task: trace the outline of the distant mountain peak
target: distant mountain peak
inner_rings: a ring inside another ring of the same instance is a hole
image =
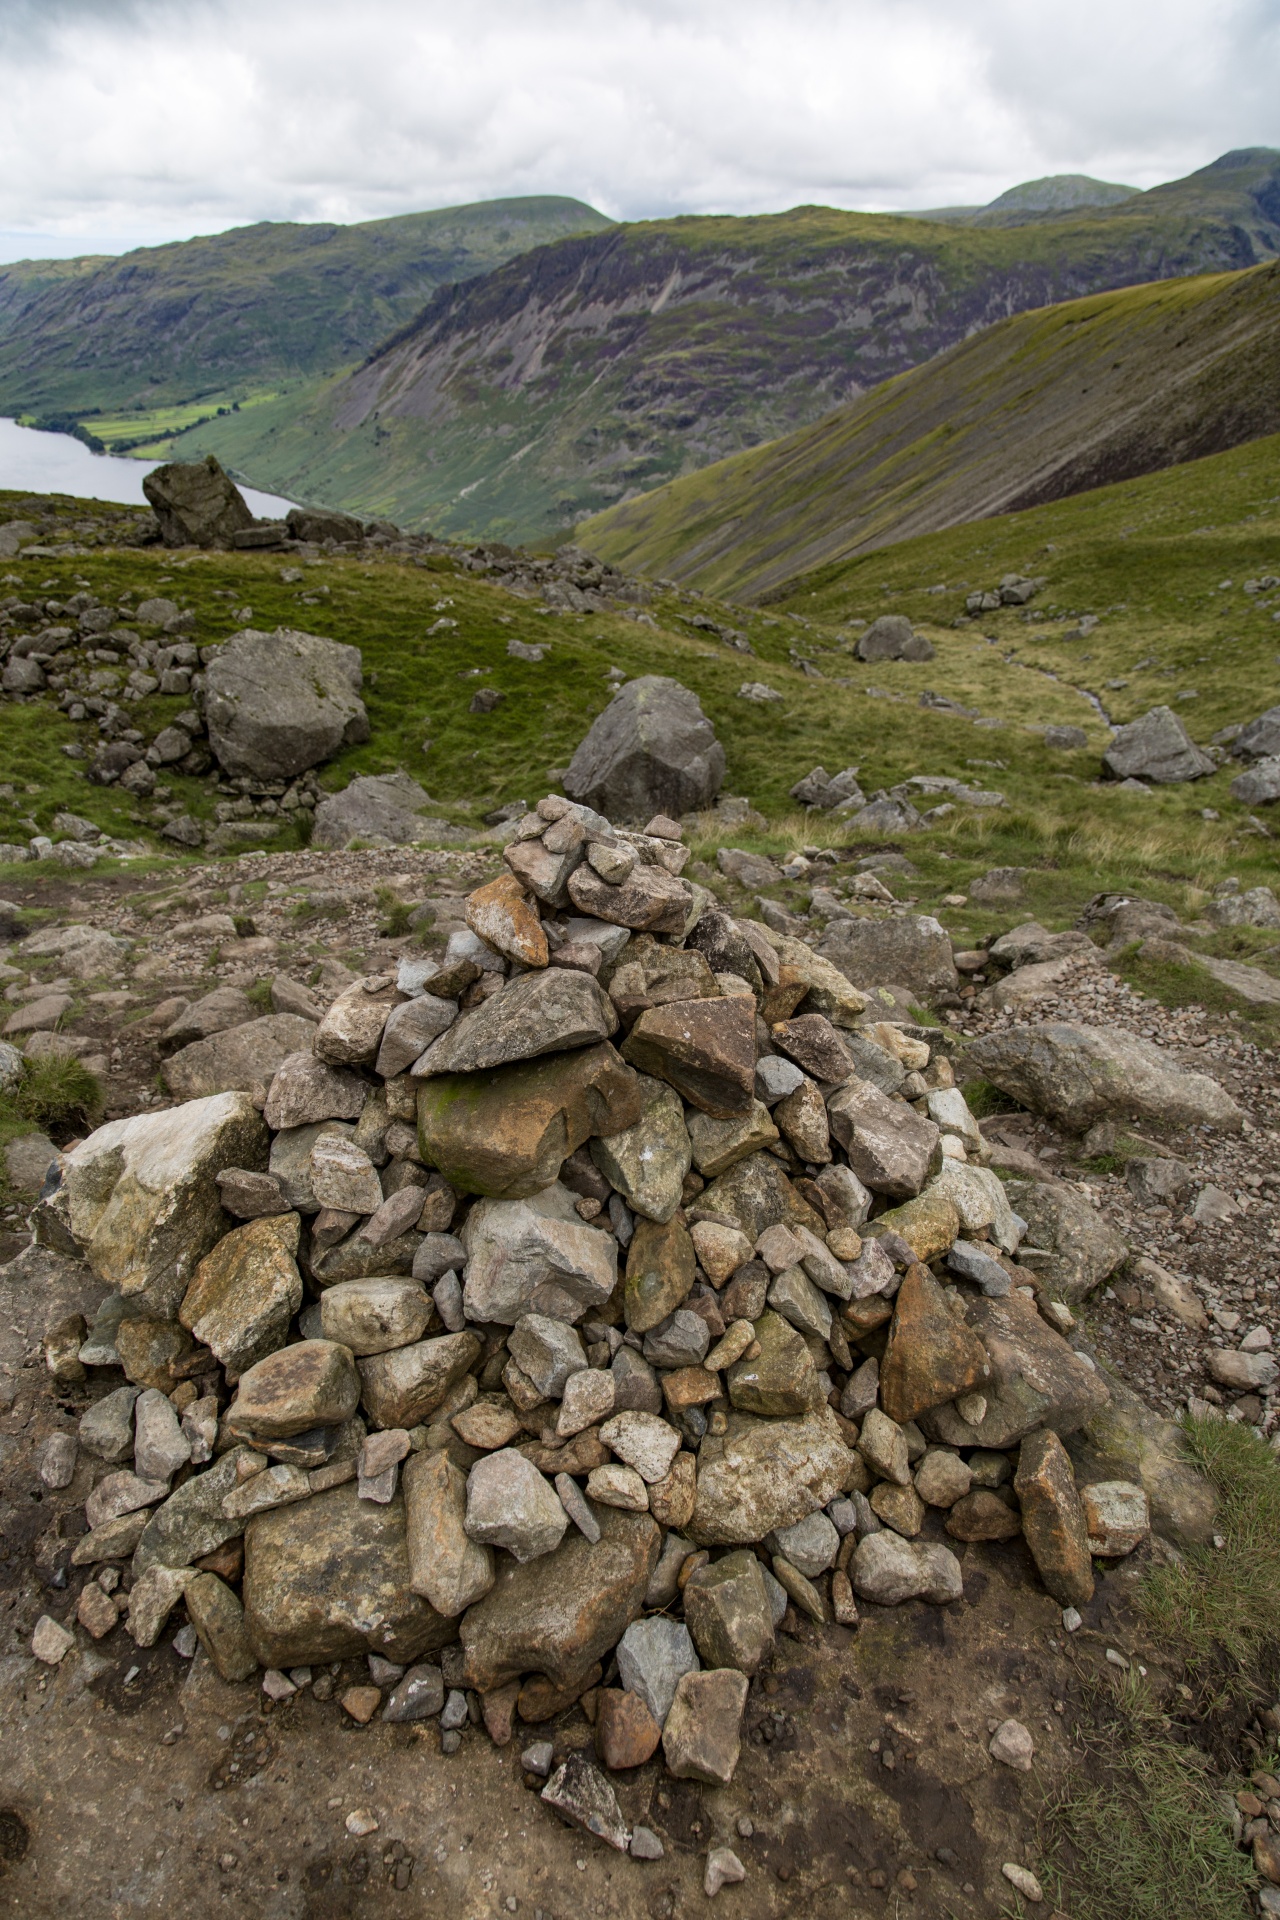
[[[1058,174],[1016,185],[989,203],[984,211],[1054,212],[1116,204],[1135,195],[1139,188],[1107,182],[1081,174]]]

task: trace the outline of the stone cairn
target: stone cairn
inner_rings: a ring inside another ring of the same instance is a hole
[[[41,1241],[86,1261],[110,1290],[92,1327],[69,1321],[45,1342],[54,1372],[118,1366],[128,1380],[85,1413],[79,1442],[103,1463],[73,1562],[102,1569],[80,1599],[79,1623],[99,1635],[125,1610],[136,1642],[153,1646],[178,1602],[216,1671],[283,1699],[304,1684],[331,1690],[326,1664],[366,1655],[372,1682],[342,1696],[356,1719],[438,1720],[446,1752],[470,1717],[501,1744],[580,1701],[594,1725],[595,1750],[552,1769],[552,1743],[535,1740],[522,1755],[554,1809],[611,1844],[653,1857],[655,1836],[628,1832],[607,1774],[662,1754],[673,1776],[726,1784],[736,1769],[748,1686],[788,1611],[857,1628],[857,1601],[950,1603],[962,1595],[962,1569],[930,1508],[954,1543],[1025,1537],[1048,1590],[1064,1608],[1091,1597],[1091,1555],[1130,1552],[1149,1527],[1145,1494],[1122,1481],[1078,1490],[1061,1438],[1107,1404],[1104,1379],[1062,1336],[1071,1318],[1014,1259],[1025,1224],[1012,1212],[934,1029],[877,1020],[846,976],[802,941],[730,916],[680,873],[689,855],[677,823],[660,815],[637,833],[553,795],[518,822],[502,876],[475,890],[446,951],[349,986],[267,1084],[109,1123],[56,1161],[35,1216]]]

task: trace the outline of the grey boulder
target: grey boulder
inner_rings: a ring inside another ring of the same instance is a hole
[[[422,819],[423,810],[431,804],[430,796],[411,777],[399,772],[389,775],[356,777],[341,792],[322,799],[316,810],[313,840],[318,846],[343,849],[352,839],[405,846],[423,835],[435,823]]]
[[[254,516],[233,482],[212,454],[200,462],[175,462],[160,466],[143,477],[143,490],[160,524],[161,539],[168,548],[189,545],[204,547],[230,544],[233,534],[254,524]]]
[[[915,662],[923,662],[934,658],[935,649],[924,636],[915,633],[908,618],[901,615],[885,615],[874,620],[858,640],[856,652],[859,659],[868,663],[902,659]]]
[[[1168,706],[1156,706],[1139,719],[1119,728],[1103,758],[1103,771],[1115,780],[1142,779],[1160,784],[1186,782],[1214,772],[1214,762],[1194,744],[1178,716]]]
[[[1103,1213],[1074,1188],[1061,1183],[1011,1182],[1006,1192],[1016,1211],[1028,1223],[1024,1245],[1051,1253],[1051,1260],[1036,1262],[1036,1272],[1054,1298],[1070,1304],[1081,1301],[1126,1259],[1128,1247]]]
[[[675,817],[710,805],[719,791],[725,772],[725,755],[696,696],[675,679],[648,674],[626,683],[591,727],[575,753],[564,778],[564,789],[571,799],[585,803],[612,818],[645,821],[658,811]]]
[[[270,633],[245,628],[220,648],[206,669],[205,712],[210,746],[223,769],[230,774],[262,778],[289,778],[328,759],[341,748],[369,739],[369,720],[361,697],[362,667],[359,649],[285,627]]]
[[[954,991],[958,983],[950,939],[943,927],[933,916],[919,915],[898,919],[842,918],[831,923],[817,949],[818,954],[833,963],[853,985],[864,988],[893,983],[927,999],[942,991]]]
[[[1240,1132],[1245,1115],[1228,1093],[1210,1076],[1178,1069],[1160,1049],[1123,1031],[1058,1023],[1012,1027],[979,1039],[969,1048],[968,1061],[975,1071],[1023,1105],[1051,1117],[1071,1131],[1082,1133],[1098,1119],[1134,1117],[1172,1127],[1208,1125]]]

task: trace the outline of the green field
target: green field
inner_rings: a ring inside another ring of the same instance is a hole
[[[1227,790],[1235,764],[1202,781],[1136,795],[1096,784],[1107,730],[1082,688],[1122,722],[1160,701],[1176,708],[1198,741],[1273,704],[1280,688],[1280,594],[1243,595],[1244,579],[1280,571],[1280,436],[1134,483],[908,543],[810,579],[782,606],[744,610],[673,592],[654,596],[655,630],[621,615],[551,615],[462,569],[449,555],[425,563],[331,558],[287,584],[279,556],[113,551],[14,563],[25,591],[164,591],[193,608],[202,644],[228,636],[246,604],[256,626],[298,625],[362,647],[373,738],[324,769],[323,784],[338,789],[355,773],[406,769],[455,823],[478,827],[485,811],[512,799],[536,800],[608,699],[607,668],[672,674],[698,693],[728,754],[727,792],[748,796],[769,822],[765,831],[733,833],[734,843],[780,854],[803,844],[849,844],[848,826],[795,810],[787,789],[814,766],[858,765],[868,793],[916,773],[944,774],[1007,794],[1003,809],[960,809],[902,844],[919,871],[911,893],[963,937],[976,936],[1008,915],[940,904],[990,866],[1027,866],[1028,913],[1062,926],[1102,887],[1137,889],[1193,917],[1220,878],[1235,873],[1244,885],[1276,882],[1275,841],[1258,834]],[[0,706],[0,754],[13,795],[0,794],[0,838],[24,837],[67,805],[118,833],[137,834],[144,816],[116,790],[91,787],[58,749],[84,734],[43,705]],[[1086,641],[1066,641],[1067,620],[1028,621],[1012,608],[957,629],[965,591],[1017,570],[1048,577],[1028,612],[1099,616]],[[850,620],[906,611],[938,647],[934,662],[864,665],[852,657]],[[739,655],[690,625],[702,612],[748,633],[757,657]],[[1082,724],[1091,744],[1081,752],[1048,754],[1033,726]],[[926,688],[1001,723],[991,728],[917,703]],[[188,702],[155,696],[136,711],[150,734]],[[179,776],[171,785],[194,814],[210,814],[211,790]],[[549,658],[537,665],[507,656],[510,638],[550,643]],[[745,680],[764,680],[783,698],[760,706],[737,697]],[[1223,934],[1218,950],[1248,957],[1266,938]],[[480,685],[506,695],[492,714],[467,711]],[[700,854],[725,837],[709,820]]]

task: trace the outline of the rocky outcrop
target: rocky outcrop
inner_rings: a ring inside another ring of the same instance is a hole
[[[253,525],[254,517],[241,494],[212,453],[202,462],[174,462],[157,467],[143,477],[143,490],[157,517],[163,544],[172,547],[192,545],[205,548],[230,545],[234,534]]]

